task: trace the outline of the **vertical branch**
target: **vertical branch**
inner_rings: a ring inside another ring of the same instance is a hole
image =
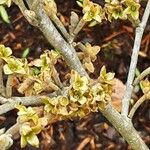
[[[84,68],[83,67],[79,59],[75,50],[72,46],[68,44],[60,34],[53,24],[52,22],[47,15],[42,7],[42,5],[39,0],[38,6],[37,4],[35,8],[31,12],[35,11],[34,12],[36,16],[35,17],[35,18],[28,20],[27,16],[26,18],[31,24],[35,24],[30,21],[35,20],[33,21],[37,20],[36,21],[35,27],[36,25],[41,31],[48,41],[55,49],[59,50],[59,51],[63,56],[63,57],[69,66],[70,68],[75,70],[80,74],[88,77],[88,75]],[[19,0],[13,0],[19,7],[23,14],[24,15],[26,16],[26,10],[22,9],[22,4],[17,1],[21,1]],[[29,5],[33,3],[30,2],[30,0],[28,0],[29,4],[28,2]],[[31,7],[33,6],[29,6],[29,8]],[[29,16],[32,17],[34,16]]]
[[[133,89],[133,81],[135,76],[135,72],[137,64],[138,59],[138,55],[140,48],[140,46],[144,30],[150,14],[150,0],[148,0],[148,2],[143,16],[142,19],[141,24],[140,22],[139,27],[136,28],[135,39],[133,48],[132,52],[131,61],[130,65],[129,72],[126,85],[126,89],[125,94],[122,101],[122,114],[126,116],[128,115],[129,107],[129,105]]]
[[[9,98],[12,96],[12,89],[13,83],[14,75],[8,75],[6,86],[6,97]]]
[[[43,33],[49,42],[51,44],[57,49],[58,49],[63,56],[67,63],[70,67],[71,68],[76,70],[82,75],[84,75],[88,76],[81,63],[78,57],[74,48],[66,42],[58,32],[48,17],[43,11],[40,7],[39,7],[36,12],[37,15],[40,21],[39,28]]]
[[[0,60],[0,94],[3,96],[5,96],[5,87],[3,81],[3,62],[4,61]]]

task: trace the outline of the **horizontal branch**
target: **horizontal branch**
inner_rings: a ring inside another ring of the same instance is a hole
[[[133,149],[134,150],[140,149],[141,150],[148,150],[148,148],[142,140],[140,136],[139,136],[137,132],[134,128],[131,122],[131,120],[120,114],[109,104],[106,108],[107,109],[101,110],[101,111],[104,116],[109,120],[116,129],[130,145]],[[42,105],[42,96],[32,96],[30,97],[13,97],[11,100],[11,102],[9,98],[9,102],[4,104],[0,106],[0,115],[14,109],[16,103],[20,102],[24,105],[27,106],[38,105]],[[11,132],[16,133],[16,127],[18,128],[18,126],[15,126],[14,127],[7,131],[7,132]],[[50,95],[52,96],[56,96],[55,93],[54,95]]]
[[[1,105],[0,108],[0,115],[1,115],[8,112],[9,111],[13,110],[14,109],[16,104],[21,103],[26,106],[33,105],[40,105],[41,103],[41,97],[39,96],[33,97],[35,96],[30,96],[32,97],[12,97],[11,99],[7,99],[10,101],[6,103]]]
[[[14,109],[15,109],[15,105],[19,103],[20,103],[25,106],[36,106],[41,105],[43,104],[42,99],[42,98],[46,96],[53,97],[57,96],[57,92],[53,92],[55,93],[50,93],[52,94],[41,96],[43,95],[39,96],[35,96],[23,97],[13,97],[8,99],[1,97],[0,98],[0,102],[4,104],[0,105],[0,115],[1,115],[10,111]]]

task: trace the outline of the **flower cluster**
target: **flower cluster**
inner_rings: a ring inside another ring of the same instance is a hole
[[[100,109],[104,109],[111,100],[112,87],[113,83],[114,74],[112,73],[106,73],[106,71],[105,67],[103,67],[99,76],[98,80],[94,81],[89,81],[85,76],[81,76],[76,72],[72,71],[71,78],[71,84],[67,89],[65,94],[64,95],[51,98],[46,97],[42,100],[45,104],[44,110],[48,113],[53,114],[51,115],[56,116],[60,119],[79,117],[81,118],[91,112],[96,112]]]
[[[58,75],[56,70],[54,66],[57,62],[58,58],[60,57],[59,53],[53,50],[49,51],[45,51],[45,53],[41,55],[39,59],[36,59],[32,61],[29,63],[28,62],[25,58],[22,59],[16,58],[13,56],[12,55],[12,51],[10,48],[3,46],[5,45],[0,45],[0,59],[3,63],[3,68],[4,74],[9,75],[15,75],[19,80],[21,82],[19,87],[18,90],[21,93],[26,95],[26,96],[39,94],[39,93],[47,91],[54,91],[59,89],[54,80]]]
[[[129,17],[130,17],[134,20],[138,20],[139,16],[139,12],[140,4],[136,2],[138,1],[134,0],[121,0],[123,1],[115,0],[104,0],[106,1],[105,8],[106,12],[108,16],[108,18],[111,22],[112,18],[117,19],[121,19],[125,20]]]
[[[83,66],[90,72],[93,73],[95,68],[94,67],[93,63],[97,58],[97,54],[99,53],[100,49],[100,47],[98,46],[91,46],[91,44],[89,43],[85,43],[87,44],[81,46],[84,47],[80,50],[82,50],[82,52],[78,52],[78,55],[79,57],[82,61]]]
[[[1,128],[3,129],[0,129],[0,147],[2,150],[9,149],[12,145],[13,144],[12,135],[10,134],[5,133],[5,128]]]
[[[22,92],[20,89],[19,91],[23,93],[24,92],[28,94],[26,95],[35,95],[40,93],[44,91],[48,91],[50,92],[56,90],[58,90],[58,86],[55,83],[53,79],[54,78],[55,78],[57,72],[56,71],[54,66],[57,62],[57,58],[58,59],[60,55],[56,52],[52,50],[50,51],[45,51],[45,53],[40,56],[40,59],[33,60],[33,61],[28,64],[29,68],[29,71],[28,78],[33,81],[31,86],[27,90]]]
[[[81,0],[76,2],[80,5],[78,6],[81,6],[83,9],[83,15],[84,13],[83,20],[84,20],[88,22],[91,22],[91,26],[92,26],[98,23],[101,23],[104,18],[105,18],[105,14],[104,11],[101,6],[97,4],[92,2],[89,0]]]
[[[99,5],[89,0],[78,0],[77,3],[83,8],[83,12],[84,14],[83,19],[86,21],[92,21],[92,24],[95,25],[96,23],[100,23],[101,23],[102,19],[104,19],[108,18],[109,22],[110,21],[113,19],[120,19],[125,20],[131,18],[134,20],[138,20],[139,16],[139,14],[140,4],[135,0],[105,0],[105,4],[103,8]],[[93,22],[97,22],[95,23]]]
[[[11,53],[12,55],[12,50],[8,47],[3,46],[5,45],[0,45],[0,59],[4,61],[5,63],[4,68],[3,66],[4,72],[4,73],[8,75],[13,74],[25,74],[25,70],[23,66],[23,63],[21,59],[17,59],[12,56]]]
[[[26,146],[28,144],[29,144],[35,147],[39,147],[39,141],[37,135],[38,134],[40,133],[43,128],[46,124],[45,122],[43,125],[43,118],[40,118],[36,111],[35,112],[34,108],[30,107],[26,108],[27,107],[18,104],[17,106],[16,104],[16,108],[20,111],[18,113],[18,117],[17,121],[20,126],[20,128],[19,132],[21,136],[21,146],[22,148]]]

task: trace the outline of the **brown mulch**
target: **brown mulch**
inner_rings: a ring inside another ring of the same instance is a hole
[[[115,130],[110,124],[102,115],[101,113],[92,113],[89,115],[82,119],[78,119],[70,121],[61,121],[48,126],[39,136],[40,142],[41,142],[40,147],[41,150],[50,150],[48,149],[57,150],[129,150],[130,148],[119,134]],[[84,42],[89,42],[93,44],[101,46],[101,50],[98,56],[98,58],[94,64],[96,68],[94,74],[91,74],[91,77],[96,78],[99,74],[100,69],[104,64],[108,69],[108,70],[116,73],[116,77],[125,83],[127,76],[130,60],[131,53],[134,40],[134,29],[129,22],[123,22],[115,21],[111,23],[106,22],[93,28],[85,27],[82,32],[81,31],[76,40]],[[48,48],[50,49],[52,48],[45,39],[42,35],[40,31],[34,27],[28,24],[28,23],[19,11],[17,7],[13,5],[8,9],[8,13],[10,17],[11,23],[10,25],[4,24],[0,19],[0,43],[1,43],[12,48],[15,56],[20,57],[25,49],[29,47],[30,51],[28,58],[30,60],[39,57],[43,50]],[[138,130],[141,136],[150,148],[150,105],[148,101],[143,104],[136,113],[133,120],[135,128]],[[150,46],[149,41],[150,43],[150,22],[149,20],[142,42],[141,51],[139,55],[138,69],[141,71],[150,66],[150,51],[149,53]],[[55,0],[58,4],[59,15],[61,19],[67,27],[68,25],[69,17],[71,10],[75,11],[81,16],[81,9],[76,5],[75,0],[65,0]],[[3,116],[0,117],[0,126],[8,128],[15,123],[16,113],[15,111],[12,111]],[[20,145],[19,141],[15,141],[12,150],[20,150]],[[30,146],[28,146],[23,150],[31,150],[37,149]],[[59,65],[58,68],[62,72],[66,69]],[[142,95],[139,91],[138,96]]]

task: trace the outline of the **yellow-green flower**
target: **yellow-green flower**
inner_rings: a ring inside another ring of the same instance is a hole
[[[127,19],[127,15],[125,14],[122,6],[117,4],[118,5],[114,4],[116,5],[112,4],[105,4],[105,9],[108,15],[108,20],[110,21],[113,19],[111,18],[118,19],[123,19],[123,20]]]
[[[69,103],[69,101],[67,97],[61,96],[60,96],[58,100],[60,105],[66,107]]]
[[[83,118],[86,114],[83,109],[79,108],[76,112],[76,115],[81,118]]]
[[[93,4],[94,3],[89,0],[83,0],[83,4],[82,5],[83,9],[83,13],[85,13],[89,11],[90,11],[90,9]]]
[[[1,129],[0,130],[0,149],[3,150],[10,149],[10,148],[12,145],[13,144],[12,135],[10,134],[5,133],[5,129],[3,128]]]
[[[48,58],[48,53],[45,52],[45,53],[40,56],[40,59],[36,59],[30,62],[29,66],[34,66],[43,68],[42,69],[42,70],[50,68],[49,67],[50,61],[51,61],[49,57]]]
[[[85,13],[90,10],[90,8],[93,4],[94,3],[89,0],[77,0],[77,4],[81,7],[83,8],[83,13]]]
[[[107,74],[106,69],[104,65],[101,69],[100,75],[99,79],[100,83],[104,83],[112,85],[113,83],[114,76],[115,74],[110,72],[108,73]]]
[[[33,91],[34,89],[35,94],[37,94],[41,93],[44,89],[42,82],[43,81],[37,80],[36,81],[33,86]]]
[[[69,94],[70,96],[70,101],[75,102],[77,102],[82,105],[86,103],[87,101],[87,99],[82,92],[83,91],[72,90],[71,89]]]
[[[52,69],[53,65],[55,65],[56,64],[58,59],[60,56],[61,55],[57,52],[53,50],[49,51],[47,51],[49,50],[45,51],[45,53],[40,56],[40,59],[36,59],[34,60],[29,63],[29,66],[33,66],[40,67],[41,68],[41,72],[46,71],[48,71]]]
[[[4,68],[4,73],[8,75],[11,74],[16,73],[21,74],[25,74],[26,73],[24,68],[23,65],[24,65],[19,59],[13,58],[8,58],[4,60],[8,63],[4,65],[3,70]]]
[[[12,50],[8,47],[3,46],[5,45],[0,45],[0,58],[5,58],[9,57],[12,53]]]
[[[137,20],[139,18],[139,14],[140,4],[138,3],[134,0],[125,0],[125,5],[128,7],[124,10],[124,14],[132,15],[130,16],[135,20]]]
[[[11,0],[0,0],[0,5],[5,4],[6,4],[9,8],[11,4]]]
[[[100,49],[100,47],[98,46],[91,46],[91,44],[89,43],[84,44],[86,45],[82,45],[83,49],[82,47],[82,52],[79,52],[78,54],[80,59],[81,59],[84,66],[89,72],[93,73],[94,71],[94,66],[92,62],[94,62],[97,58],[97,54],[99,53]]]
[[[120,3],[119,0],[105,0],[105,2],[113,5],[118,5]]]
[[[48,55],[51,61],[51,64],[55,65],[60,57],[61,57],[61,54],[56,50],[50,50],[52,51],[47,51],[48,53]]]
[[[111,97],[107,91],[105,91],[105,90],[100,83],[98,83],[91,88],[91,92],[93,96],[93,99],[92,104],[95,104],[96,102],[96,106],[97,105],[99,109],[104,109],[107,104],[111,101]]]
[[[59,106],[57,112],[58,115],[67,116],[69,116],[69,111],[68,113],[67,107]]]
[[[105,92],[101,85],[100,84],[99,82],[98,84],[94,85],[91,89],[92,94],[93,96],[93,100],[94,102],[99,101],[105,101]]]
[[[20,142],[21,144],[21,148],[24,148],[28,143],[33,146],[38,148],[39,146],[39,140],[37,136],[37,134],[39,134],[41,132],[42,128],[41,124],[39,122],[37,125],[31,126],[32,125],[28,122],[27,122],[23,124],[22,124],[20,128],[21,142]]]
[[[18,114],[18,119],[20,120],[17,120],[21,123],[29,121],[33,121],[36,125],[37,123],[39,118],[37,114],[33,109],[34,108],[30,107],[26,108],[25,106],[17,104],[15,107],[19,110],[17,114]]]
[[[84,92],[88,89],[88,81],[87,77],[83,76],[82,77],[76,72],[72,72],[72,85],[74,90],[76,90]]]
[[[93,62],[95,61],[97,57],[96,56],[99,52],[100,51],[100,47],[98,46],[91,46],[91,44],[90,43],[86,43],[85,46],[86,51],[85,52],[86,54],[84,55],[88,55]]]
[[[102,19],[104,19],[104,12],[101,6],[96,4],[91,6],[89,11],[85,12],[84,16],[83,17],[84,20],[88,22],[94,20],[100,23],[102,22]]]
[[[21,139],[21,146],[22,148],[26,146],[28,143],[33,146],[35,147],[39,147],[39,141],[37,135],[38,134],[40,133],[43,127],[42,126],[42,119],[39,118],[38,115],[35,110],[31,107],[26,108],[25,106],[17,104],[16,107],[19,110],[17,114],[18,114],[18,120],[17,120],[20,126],[19,133],[20,131]]]
[[[48,113],[57,114],[57,107],[59,103],[58,98],[56,97],[51,98],[47,97],[46,96],[43,100],[44,105],[45,103],[44,110]]]

